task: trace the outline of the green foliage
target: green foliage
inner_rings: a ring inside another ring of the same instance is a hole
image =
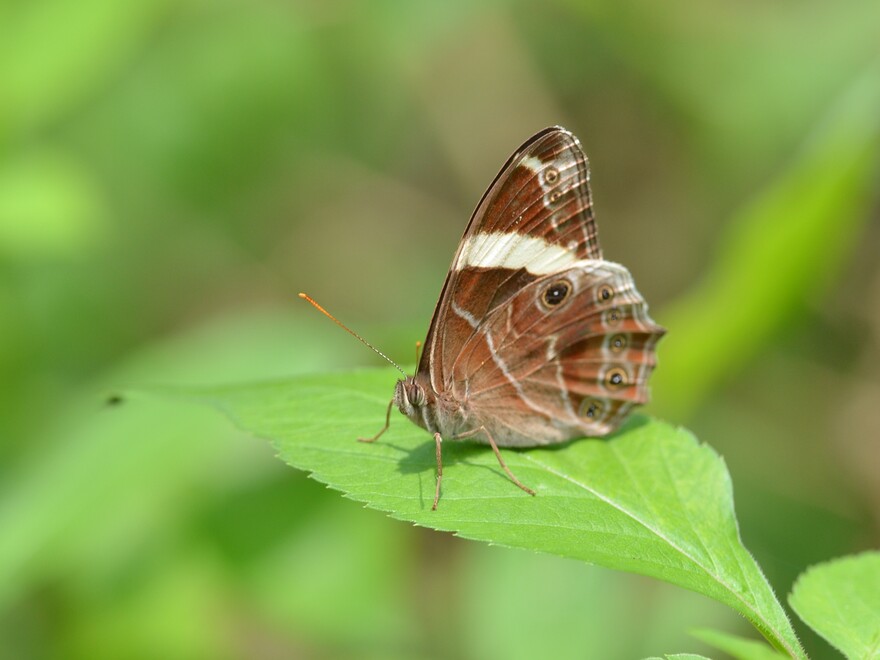
[[[788,601],[798,615],[848,658],[864,660],[880,657],[880,552],[867,552],[856,556],[842,558],[811,567],[796,582]]]
[[[0,141],[33,130],[67,112],[87,95],[106,82],[149,35],[158,19],[169,10],[170,0],[138,0],[121,4],[97,0],[85,0],[75,5],[53,2],[23,3],[4,8],[0,25],[0,83],[4,92],[4,102],[0,111]]]
[[[743,539],[779,593],[806,565],[856,551],[878,534],[876,350],[878,277],[875,176],[879,4],[874,0],[827,3],[560,2],[410,3],[391,1],[264,3],[175,0],[0,1],[0,647],[0,658],[255,657],[269,649],[282,657],[524,658],[641,657],[670,648],[713,654],[684,633],[696,625],[748,635],[748,622],[720,603],[665,583],[536,553],[465,542],[367,512],[271,458],[266,446],[235,434],[209,411],[167,400],[103,407],[103,395],[131,384],[242,382],[352,366],[370,358],[297,305],[294,294],[304,288],[394,357],[407,356],[424,332],[446,267],[471,208],[511,147],[540,126],[561,122],[580,136],[591,158],[600,230],[607,256],[630,267],[655,316],[671,330],[662,344],[652,412],[695,429],[731,466]],[[421,472],[394,477],[433,486],[428,443],[402,420],[393,431],[410,440]],[[512,502],[528,503],[487,458],[480,464],[486,484]],[[816,660],[837,652],[795,620],[802,643]],[[377,390],[357,434],[374,431],[388,392]],[[449,456],[483,461],[482,448],[449,445]],[[442,504],[455,507],[463,484],[449,481]],[[450,464],[453,476],[469,467],[460,459]]]
[[[14,259],[41,258],[63,255],[69,256],[86,247],[101,233],[101,221],[105,220],[101,197],[93,182],[88,180],[78,163],[69,162],[60,154],[32,152],[7,164],[0,163],[0,254]]]
[[[865,207],[873,200],[880,140],[880,64],[876,63],[861,73],[781,177],[741,208],[718,241],[719,250],[697,287],[664,311],[663,321],[675,329],[659,348],[665,364],[655,379],[656,405],[672,414],[681,415],[693,409],[722,377],[744,362],[776,331],[828,286],[866,221]]]
[[[730,479],[721,460],[708,446],[701,445],[687,432],[645,417],[635,417],[612,440],[580,440],[558,448],[506,452],[509,468],[539,493],[534,499],[522,494],[497,469],[494,455],[486,448],[467,443],[445,443],[444,487],[438,512],[430,510],[435,469],[433,442],[425,442],[425,434],[398,418],[379,443],[368,445],[354,441],[382,421],[383,400],[394,380],[388,369],[317,376],[263,384],[183,390],[183,395],[201,399],[228,414],[243,429],[271,441],[283,459],[350,497],[402,520],[499,545],[535,550],[655,577],[717,599],[741,613],[776,646],[796,658],[803,655],[790,624],[756,563],[741,544],[735,517]]]

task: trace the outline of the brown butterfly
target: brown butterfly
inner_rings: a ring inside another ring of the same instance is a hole
[[[561,127],[550,127],[532,136],[510,157],[480,201],[464,233],[438,300],[416,374],[398,381],[381,431],[364,442],[375,442],[389,426],[392,406],[433,434],[436,444],[437,476],[433,510],[438,506],[442,478],[441,441],[466,439],[489,444],[505,472],[516,485],[534,496],[535,492],[520,482],[505,464],[498,447],[527,447],[554,444],[585,436],[604,436],[617,428],[635,405],[647,402],[649,393],[647,382],[655,363],[654,346],[665,331],[648,316],[648,307],[626,267],[603,260],[591,204],[588,161],[576,137]]]

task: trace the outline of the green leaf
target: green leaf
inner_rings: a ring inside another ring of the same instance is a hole
[[[797,579],[788,602],[802,619],[848,658],[880,658],[880,552],[867,552],[859,555],[841,558],[811,567]]]
[[[786,657],[760,641],[745,638],[719,631],[707,629],[691,631],[692,636],[724,652],[737,660],[779,660]]]
[[[230,416],[243,429],[272,441],[282,459],[350,497],[402,520],[476,540],[544,552],[655,577],[714,598],[743,614],[773,644],[795,658],[804,656],[786,615],[762,573],[741,542],[734,513],[731,482],[722,460],[709,446],[699,444],[688,431],[638,415],[610,440],[581,440],[558,447],[504,452],[511,471],[539,494],[533,498],[522,493],[502,473],[490,449],[477,444],[448,442],[444,446],[444,481],[439,510],[431,511],[435,479],[434,445],[425,433],[396,415],[388,432],[374,445],[358,443],[356,437],[373,434],[381,425],[394,380],[394,372],[385,369],[311,376],[259,384],[179,389],[174,392],[215,406]]]

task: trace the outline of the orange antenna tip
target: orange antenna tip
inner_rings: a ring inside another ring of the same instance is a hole
[[[298,296],[307,301],[312,305],[320,312],[337,324],[341,328],[353,336],[391,364],[406,377],[406,373],[392,360],[386,355],[358,334],[346,326],[307,294],[300,292]]]

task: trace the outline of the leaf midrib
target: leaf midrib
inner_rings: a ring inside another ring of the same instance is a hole
[[[543,463],[532,455],[524,454],[525,458],[533,462],[554,475],[584,490],[630,518],[666,543],[678,553],[698,567],[708,577],[714,581],[737,600],[742,603],[745,609],[752,613],[755,620],[763,622],[768,630],[772,631],[776,639],[792,657],[797,657],[796,653],[789,647],[784,638],[776,628],[760,616],[754,606],[743,598],[727,583],[717,574],[711,571],[696,558],[690,555],[681,547],[671,539],[622,505],[605,496],[596,490],[583,483],[566,475]],[[744,582],[753,596],[755,595],[750,584]]]

